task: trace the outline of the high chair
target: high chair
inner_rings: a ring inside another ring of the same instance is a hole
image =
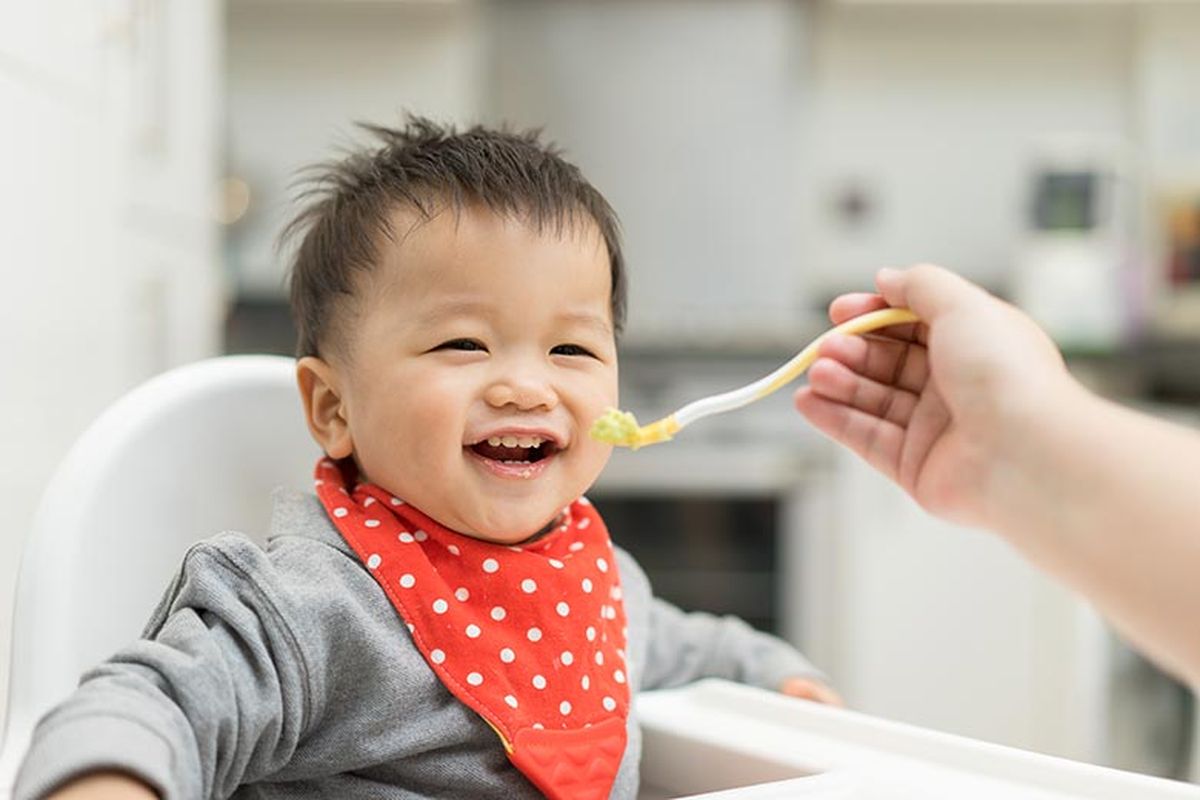
[[[25,547],[17,586],[7,718],[0,748],[0,799],[9,797],[15,773],[37,719],[72,690],[82,672],[137,636],[190,544],[226,529],[262,536],[268,523],[271,490],[279,485],[306,490],[318,452],[306,432],[294,380],[293,359],[269,356],[231,356],[200,362],[167,372],[136,388],[100,416],[72,448],[45,491]],[[680,689],[642,694],[637,703],[644,736],[642,800],[687,796],[718,798],[969,798],[975,800],[1062,800],[1066,798],[1200,798],[1196,787],[1044,756],[917,728],[716,680]]]

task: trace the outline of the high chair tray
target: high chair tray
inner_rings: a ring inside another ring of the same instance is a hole
[[[1102,800],[1165,800],[1169,798],[1200,798],[1200,787],[1053,757],[884,720],[723,681],[709,680],[680,689],[644,693],[636,699],[644,738],[640,800],[687,797],[711,800],[781,800],[788,797],[803,800],[1065,800],[1072,797]]]

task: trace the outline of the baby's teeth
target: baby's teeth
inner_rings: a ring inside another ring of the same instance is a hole
[[[510,436],[492,436],[487,439],[487,443],[491,446],[534,448],[538,447],[543,443],[544,439],[540,437],[521,437],[508,435]]]

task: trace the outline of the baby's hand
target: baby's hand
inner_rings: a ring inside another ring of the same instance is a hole
[[[46,800],[158,800],[158,794],[148,786],[130,775],[116,771],[100,771],[84,775],[71,781],[48,796]]]
[[[793,697],[839,707],[844,707],[845,703],[839,694],[824,683],[814,679],[801,677],[791,677],[784,680],[780,686],[779,691],[784,694]]]

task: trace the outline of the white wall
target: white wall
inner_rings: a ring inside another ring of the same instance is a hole
[[[227,169],[246,180],[251,190],[250,209],[245,219],[230,230],[226,246],[239,288],[249,294],[280,295],[284,284],[283,260],[275,252],[276,237],[292,213],[293,182],[300,168],[338,156],[339,150],[365,138],[353,126],[356,121],[395,125],[406,111],[460,124],[479,120],[485,71],[478,7],[469,3],[294,4],[282,15],[280,3],[233,3],[230,10],[225,71],[228,106],[226,131]]]
[[[1003,288],[1025,223],[1026,179],[1039,142],[1049,135],[1068,133],[1127,140],[1134,132],[1132,87],[1138,12],[1128,5],[1082,4],[986,4],[978,6],[903,3],[866,7],[824,4],[815,24],[817,32],[815,66],[818,108],[809,225],[811,267],[826,293],[867,285],[877,267],[930,260],[947,264],[980,281]],[[877,211],[860,226],[843,226],[832,209],[835,196],[845,185],[861,185]]]
[[[800,318],[807,298],[803,239],[798,220],[801,189],[807,181],[803,163],[805,123],[812,115],[807,71],[809,31],[805,4],[784,0],[742,0],[734,4],[701,0],[649,0],[645,2],[540,3],[523,0],[492,4],[494,72],[487,101],[491,114],[524,125],[542,126],[608,198],[622,219],[631,286],[627,342],[686,346],[795,340],[808,320]]]
[[[217,352],[221,299],[210,197],[215,172],[216,34],[220,6],[215,2],[95,3],[88,0],[56,0],[44,3],[0,5],[0,278],[6,309],[0,344],[5,360],[0,405],[0,686],[7,687],[13,591],[20,550],[41,491],[70,444],[107,404],[136,383],[169,366]]]

